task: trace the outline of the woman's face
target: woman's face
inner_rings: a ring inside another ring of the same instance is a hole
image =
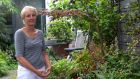
[[[27,9],[25,13],[25,15],[23,19],[25,24],[26,25],[30,26],[34,26],[36,22],[36,15],[35,11],[28,9]]]

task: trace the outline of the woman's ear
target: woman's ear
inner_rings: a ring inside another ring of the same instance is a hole
[[[25,21],[23,19],[23,24],[25,24]]]

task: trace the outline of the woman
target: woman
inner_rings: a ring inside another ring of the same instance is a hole
[[[49,58],[46,52],[45,51],[45,46],[44,42],[43,33],[42,31],[35,28],[36,19],[37,15],[37,9],[31,6],[26,6],[22,9],[21,13],[21,17],[23,21],[24,27],[20,29],[15,32],[15,38],[14,36],[15,41],[15,45],[16,53],[15,55],[18,62],[17,79],[43,79],[47,78],[50,73],[51,69],[51,66]]]

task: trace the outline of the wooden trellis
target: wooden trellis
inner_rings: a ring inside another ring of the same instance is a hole
[[[74,10],[54,10],[50,11],[47,9],[39,9],[38,11],[39,15],[43,15],[52,16],[55,18],[66,16],[72,16],[76,15],[77,16],[82,16],[87,14],[83,12],[82,11],[73,9]]]

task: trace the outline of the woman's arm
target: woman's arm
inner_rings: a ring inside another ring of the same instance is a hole
[[[47,74],[48,75],[49,75],[51,71],[51,63],[48,55],[46,51],[45,40],[44,39],[43,32],[41,30],[42,36],[42,42],[43,46],[42,47],[42,52],[44,57],[45,63],[45,65],[47,69],[46,68]]]
[[[51,70],[51,63],[47,53],[45,51],[44,53],[45,64],[46,66],[46,70],[47,74],[46,72],[47,78],[49,74],[50,74]]]
[[[38,76],[45,77],[47,75],[43,75],[41,71],[39,71],[34,67],[22,56],[17,56],[16,58],[20,64],[21,64],[26,68],[37,74]]]

